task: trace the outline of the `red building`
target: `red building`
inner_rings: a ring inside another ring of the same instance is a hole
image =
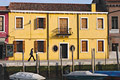
[[[9,43],[8,42],[8,11],[9,11],[7,6],[0,6],[0,59],[8,59],[4,56],[7,55],[5,53],[6,49],[5,51],[6,47],[5,49],[5,44]]]

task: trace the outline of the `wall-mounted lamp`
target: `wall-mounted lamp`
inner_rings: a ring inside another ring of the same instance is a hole
[[[31,24],[31,20],[29,20],[29,24]]]

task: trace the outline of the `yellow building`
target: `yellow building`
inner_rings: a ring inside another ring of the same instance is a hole
[[[107,12],[104,12],[98,9],[96,9],[96,4],[62,4],[42,3],[10,3],[9,7],[10,11],[9,16],[9,44],[14,44],[14,53],[13,57],[9,57],[9,60],[22,60],[22,54],[24,51],[24,56],[25,60],[29,60],[31,48],[34,48],[34,55],[35,57],[37,52],[39,55],[40,60],[48,60],[46,59],[53,60],[59,60],[60,58],[60,53],[62,54],[61,57],[64,59],[68,59],[66,60],[72,59],[72,53],[70,49],[73,44],[75,47],[74,55],[74,59],[91,59],[91,49],[95,47],[95,55],[97,59],[103,59],[108,57],[108,46],[107,35],[108,37],[107,29],[108,31],[107,24]]]

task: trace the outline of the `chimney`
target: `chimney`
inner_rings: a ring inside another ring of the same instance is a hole
[[[96,12],[96,3],[92,3],[91,6],[91,12]]]

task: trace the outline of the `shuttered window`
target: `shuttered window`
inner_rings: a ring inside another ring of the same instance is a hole
[[[112,43],[112,51],[117,51],[117,46],[119,46],[119,43]]]
[[[2,16],[0,16],[0,31],[4,31],[4,17]]]
[[[23,17],[16,17],[16,28],[21,29],[23,28]]]
[[[60,33],[64,34],[68,33],[68,18],[61,18],[59,19],[60,29]]]
[[[97,19],[98,21],[98,29],[103,29],[104,28],[103,25],[103,18],[99,18]]]
[[[81,18],[81,23],[82,27],[80,28],[84,29],[87,29],[88,27],[88,19],[86,18]]]
[[[25,53],[25,41],[15,41],[13,42],[14,46],[14,52],[23,52],[24,51]]]
[[[103,40],[99,40],[98,43],[98,52],[103,52],[104,50],[104,41]]]
[[[88,41],[84,40],[82,40],[82,52],[88,52]]]
[[[112,29],[118,29],[118,16],[112,16]]]
[[[37,28],[45,28],[46,26],[46,18],[37,18]]]
[[[34,44],[35,48],[35,52],[46,52],[46,41],[35,41]]]

